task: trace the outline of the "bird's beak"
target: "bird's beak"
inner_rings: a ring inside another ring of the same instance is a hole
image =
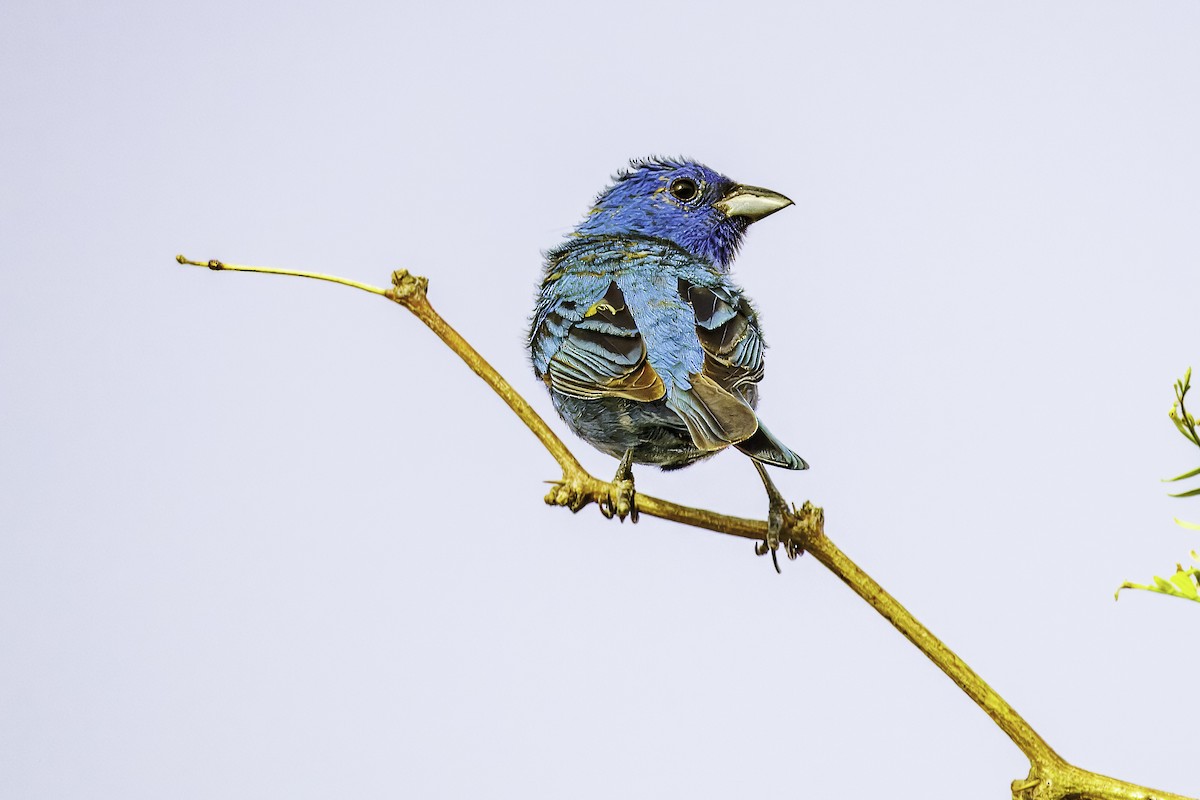
[[[714,206],[728,217],[743,217],[752,223],[794,203],[790,199],[783,195],[764,188],[745,185],[734,185]]]

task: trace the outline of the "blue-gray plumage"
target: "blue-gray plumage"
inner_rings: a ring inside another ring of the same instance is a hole
[[[757,417],[758,383],[763,375],[763,341],[757,316],[751,303],[729,279],[728,269],[749,224],[791,204],[786,197],[768,190],[738,184],[700,164],[691,161],[658,159],[636,162],[600,194],[590,212],[561,245],[546,253],[546,269],[528,338],[535,374],[546,383],[557,411],[575,433],[605,453],[634,462],[678,469],[733,445],[759,463],[802,470],[808,465],[766,429]]]

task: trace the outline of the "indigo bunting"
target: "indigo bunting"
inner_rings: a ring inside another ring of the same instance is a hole
[[[695,161],[655,159],[631,162],[597,198],[589,212],[559,246],[547,251],[544,275],[528,338],[535,375],[546,384],[557,412],[576,434],[603,452],[622,460],[614,483],[628,487],[630,512],[636,522],[631,463],[652,464],[667,470],[682,468],[732,446],[752,458],[771,499],[773,531],[756,551],[776,553],[783,501],[761,464],[797,470],[809,466],[765,427],[756,414],[765,346],[755,308],[729,277],[730,265],[749,225],[793,203],[786,197],[770,190],[739,184]]]

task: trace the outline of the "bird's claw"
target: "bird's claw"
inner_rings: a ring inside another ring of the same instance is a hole
[[[607,495],[599,501],[601,512],[607,519],[616,516],[622,523],[628,516],[632,523],[637,523],[639,518],[636,502],[636,496],[632,468],[632,451],[628,451],[622,459],[613,480],[609,485]]]
[[[761,464],[755,461],[755,466],[763,480],[769,501],[768,521],[766,538],[756,544],[755,552],[759,557],[771,553],[773,564],[777,573],[781,572],[778,560],[778,552],[781,546],[789,560],[794,560],[803,554],[804,550],[799,540],[791,536],[802,513],[798,513],[794,505],[790,505],[774,485]]]
[[[765,539],[756,543],[755,554],[762,557],[770,552],[776,572],[781,572],[778,560],[778,553],[781,548],[789,560],[795,560],[805,552],[800,541],[792,536],[791,532],[796,524],[798,519],[795,509],[771,507],[768,516],[768,531]]]
[[[588,489],[586,477],[574,475],[564,475],[563,479],[558,481],[549,481],[551,488],[544,498],[545,504],[566,507],[576,513],[595,499],[594,494]]]
[[[607,518],[617,517],[622,523],[627,516],[633,523],[637,523],[639,518],[633,481],[632,478],[624,480],[614,480],[610,485],[607,493],[597,501],[602,514]]]
[[[560,481],[551,481],[552,487],[545,497],[547,505],[565,506],[575,513],[590,503],[595,502],[604,516],[610,519],[615,516],[622,522],[628,517],[634,524],[639,520],[633,476],[631,469],[631,453],[623,458],[612,483],[603,483],[586,474],[566,475]]]

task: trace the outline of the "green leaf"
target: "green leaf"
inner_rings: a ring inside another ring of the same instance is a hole
[[[1174,522],[1181,527],[1191,530],[1196,530],[1200,531],[1200,524],[1193,523],[1184,521],[1178,518],[1174,518]]]
[[[1184,497],[1188,497],[1200,495],[1200,487],[1186,492],[1175,494],[1170,494],[1167,496],[1180,498]]]
[[[1173,482],[1193,477],[1200,475],[1200,466],[1195,469],[1172,478],[1162,479],[1163,482]]]
[[[1193,576],[1194,571],[1180,569],[1171,577],[1170,581],[1178,590],[1180,595],[1189,599],[1200,602],[1200,592]]]
[[[1192,569],[1177,571],[1170,581],[1157,576],[1154,577],[1155,585],[1144,585],[1125,582],[1119,587],[1115,596],[1118,600],[1120,591],[1127,588],[1153,592],[1184,599],[1200,602],[1200,591],[1195,582],[1195,576],[1200,570]]]

